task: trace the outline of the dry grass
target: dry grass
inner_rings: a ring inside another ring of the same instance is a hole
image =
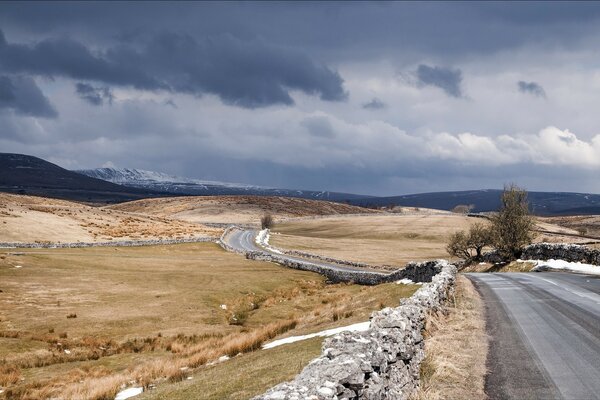
[[[92,242],[118,240],[131,240],[165,238],[179,238],[199,236],[218,236],[221,230],[179,220],[173,220],[160,216],[142,215],[114,210],[104,207],[92,207],[75,202],[30,196],[0,193],[0,241],[15,242]]]
[[[483,302],[471,282],[466,277],[458,275],[456,292],[453,304],[449,305],[448,315],[431,315],[427,322],[425,349],[426,357],[421,366],[421,389],[414,399],[421,400],[441,400],[486,399],[484,390],[488,344],[485,325]]]
[[[304,251],[336,258],[381,265],[384,264],[402,266],[408,262],[448,257],[445,247],[450,234],[461,229],[466,229],[477,219],[455,214],[437,214],[429,212],[415,213],[407,214],[390,214],[366,216],[346,216],[330,217],[311,220],[291,221],[276,225],[270,242],[273,246]]]
[[[214,243],[128,248],[40,249],[21,251],[0,251],[0,331],[0,366],[12,366],[17,370],[2,369],[1,380],[8,383],[4,394],[12,398],[110,398],[121,385],[132,381],[145,385],[155,382],[177,381],[223,355],[233,356],[259,349],[263,343],[277,336],[303,334],[367,319],[371,312],[385,306],[396,305],[400,297],[410,296],[418,286],[389,284],[372,287],[342,284],[326,285],[323,277],[312,273],[288,269],[269,263],[255,262],[224,251]],[[245,316],[240,324],[231,324],[231,316],[241,314]]]
[[[466,267],[461,272],[530,272],[535,265],[533,262],[523,261],[513,261],[507,264],[493,264],[485,263],[473,264]]]
[[[110,206],[110,209],[165,217],[185,221],[199,223],[235,223],[259,225],[262,216],[266,213],[270,213],[276,222],[289,218],[309,216],[349,214],[361,213],[366,214],[379,213],[376,211],[345,204],[322,201],[294,198],[262,196],[203,196],[201,197],[179,197],[141,200]]]

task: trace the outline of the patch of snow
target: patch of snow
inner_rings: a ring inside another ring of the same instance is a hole
[[[14,268],[18,268],[16,269],[21,268],[23,267],[20,265],[15,265]]]
[[[223,362],[229,360],[230,358],[229,356],[225,355],[221,356],[218,360],[219,362]]]
[[[304,335],[298,336],[294,336],[273,341],[262,346],[263,349],[268,349],[295,342],[310,339],[316,337],[326,337],[335,335],[339,333],[347,331],[354,332],[360,332],[368,330],[370,325],[369,321],[331,329],[330,329],[315,333]]]
[[[221,309],[226,310],[227,310],[227,305],[225,304],[221,304],[220,307]]]
[[[600,275],[600,266],[599,266],[577,262],[570,262],[562,260],[552,260],[527,260],[524,262],[531,262],[535,264],[535,265],[532,271],[536,271],[557,270],[571,272],[575,272],[596,275]]]
[[[404,278],[394,282],[397,284],[407,284],[405,285],[412,284],[421,284],[423,283],[419,282],[416,283],[409,279],[405,278]]]
[[[281,251],[271,246],[270,246],[269,242],[270,236],[270,230],[268,229],[264,229],[260,231],[259,232],[255,239],[256,244],[260,246],[273,253],[279,254],[283,254]]]
[[[124,400],[138,395],[142,393],[143,391],[143,387],[131,387],[133,388],[128,388],[123,390],[119,392],[115,398],[115,400]]]
[[[66,354],[71,354],[71,351],[67,349],[65,349],[64,352]]]

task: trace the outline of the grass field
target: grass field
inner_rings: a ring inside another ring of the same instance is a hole
[[[372,311],[398,304],[399,298],[411,295],[417,286],[389,284],[371,287],[344,284],[326,285],[322,277],[316,274],[288,269],[269,263],[256,262],[225,252],[214,243],[126,248],[45,249],[21,251],[0,250],[0,386],[8,398],[111,398],[123,384],[134,381],[138,384],[181,380],[194,373],[192,382],[200,382],[213,374],[221,376],[222,383],[216,382],[214,398],[221,396],[224,384],[233,380],[232,375],[213,372],[218,368],[229,368],[230,362],[243,363],[248,370],[260,369],[272,357],[284,357],[279,350],[262,351],[238,357],[213,367],[202,366],[224,355],[252,352],[272,338],[307,333],[366,320]],[[260,391],[292,375],[300,366],[292,363],[289,368],[275,369],[251,390]],[[312,341],[294,346],[299,357],[311,358]],[[247,385],[230,383],[232,393]]]
[[[325,215],[362,214],[377,214],[381,212],[346,204],[323,201],[295,198],[264,196],[198,196],[194,197],[178,197],[155,199],[148,199],[129,202],[107,207],[112,210],[145,214],[164,217],[188,222],[201,223],[230,223],[259,225],[261,217],[266,213],[270,213],[276,221],[299,217]]]
[[[174,220],[155,215],[130,213],[103,207],[93,207],[76,202],[29,196],[0,193],[0,242],[94,242],[118,240],[138,240],[162,238],[180,238],[202,236],[220,236],[221,230],[179,220]]]
[[[272,245],[283,248],[300,250],[331,257],[361,262],[402,266],[410,261],[418,261],[449,257],[445,249],[448,237],[454,231],[467,228],[477,219],[455,214],[434,214],[428,213],[414,214],[394,214],[363,216],[340,216],[284,222],[275,226],[270,241]]]

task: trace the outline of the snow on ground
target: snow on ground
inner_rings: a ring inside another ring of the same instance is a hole
[[[404,278],[394,282],[397,284],[414,284],[421,285],[424,283],[422,282],[413,282],[412,280],[405,278]]]
[[[534,268],[531,270],[534,271],[559,270],[562,271],[583,273],[596,275],[600,275],[600,266],[588,264],[577,262],[570,262],[562,260],[552,260],[517,260],[524,262],[531,262],[535,264]]]
[[[16,269],[21,268],[23,267],[20,265],[15,265],[14,268],[18,268]]]
[[[270,232],[269,229],[264,229],[260,231],[259,232],[255,239],[256,244],[263,247],[267,250],[271,252],[279,254],[283,254],[281,251],[269,245]]]
[[[330,329],[315,333],[304,335],[298,336],[294,336],[273,341],[264,345],[263,344],[263,349],[268,349],[280,346],[286,344],[293,343],[298,341],[310,339],[316,337],[325,337],[332,336],[339,333],[346,331],[360,332],[368,330],[370,325],[369,321],[346,326]]]
[[[119,392],[115,398],[115,400],[124,400],[138,395],[142,393],[144,388],[140,387],[131,387],[133,388],[128,388],[123,390]]]

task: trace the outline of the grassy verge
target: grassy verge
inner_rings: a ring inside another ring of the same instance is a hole
[[[464,268],[461,272],[530,272],[535,265],[533,262],[523,261],[514,261],[507,264],[491,264],[487,263],[473,264]]]
[[[483,302],[471,282],[466,277],[458,275],[455,297],[447,315],[435,315],[430,317],[427,324],[425,348],[426,356],[421,366],[421,389],[413,400],[437,400],[486,399],[484,389],[488,343],[486,335]]]
[[[267,350],[241,355],[225,362],[204,368],[192,376],[192,379],[176,384],[161,385],[157,389],[146,392],[141,396],[140,400],[161,399],[182,400],[188,399],[207,400],[219,400],[223,399],[238,400],[244,400],[262,393],[274,385],[291,379],[302,370],[309,361],[320,355],[323,337],[294,343]]]

